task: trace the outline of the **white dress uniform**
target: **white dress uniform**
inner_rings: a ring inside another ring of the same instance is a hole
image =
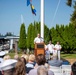
[[[40,43],[44,41],[43,38],[39,37],[41,38],[37,37],[34,39],[34,43]]]
[[[53,54],[54,50],[54,45],[52,44],[48,44],[47,47],[48,51],[47,51],[49,55],[49,60],[51,58],[50,54]]]
[[[55,46],[57,55],[59,60],[60,60],[60,51],[62,47],[61,46],[61,45],[56,44]]]
[[[52,44],[48,44],[47,47],[50,53],[53,53],[54,49],[54,45]]]

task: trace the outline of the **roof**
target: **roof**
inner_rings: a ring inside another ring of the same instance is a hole
[[[19,36],[0,36],[0,39],[19,39]]]

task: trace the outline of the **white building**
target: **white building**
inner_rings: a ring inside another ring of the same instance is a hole
[[[9,46],[9,48],[10,50],[14,48],[16,47],[14,46],[18,47],[17,43],[18,45],[19,36],[3,36],[1,37],[0,38],[0,47],[2,47],[4,49],[8,49]],[[8,47],[7,46],[8,44]]]

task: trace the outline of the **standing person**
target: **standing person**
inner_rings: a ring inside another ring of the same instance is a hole
[[[47,62],[50,58],[50,52],[47,47],[47,45],[45,45],[45,54],[46,60]]]
[[[41,37],[39,33],[38,33],[36,38],[34,40],[34,44],[37,43],[43,43],[44,41],[42,37]]]
[[[59,41],[58,41],[56,45],[55,44],[55,48],[58,58],[59,61],[60,59],[60,51],[62,48]]]
[[[53,46],[52,41],[49,41],[49,44],[47,45],[47,49],[49,53],[49,58],[50,60],[50,55],[53,55],[54,49],[54,44]]]

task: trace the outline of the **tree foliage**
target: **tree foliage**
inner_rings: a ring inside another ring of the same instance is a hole
[[[26,44],[26,35],[25,24],[23,24],[25,23],[21,24],[20,33],[19,43],[18,44],[19,48],[23,50],[26,49],[27,45]]]
[[[48,44],[49,40],[51,40],[51,36],[49,28],[45,25],[44,26],[44,38],[45,44]]]
[[[66,4],[71,7],[72,3],[72,0],[67,0]]]
[[[3,36],[0,32],[0,37]]]
[[[62,46],[62,51],[67,52],[67,53],[72,52],[76,50],[76,45],[75,47],[76,41],[75,37],[76,38],[75,28],[73,24],[72,23],[68,23],[70,24],[65,26],[63,25],[58,25],[57,23],[56,27],[53,27],[49,29],[45,24],[44,27],[44,38],[45,44],[49,44],[48,43],[51,39],[52,41],[55,45],[57,41],[61,41],[60,42]],[[40,33],[40,22],[34,22],[34,24],[31,23],[28,28],[27,37],[27,45],[29,49],[33,49],[34,47],[34,39],[37,35],[37,33]]]
[[[49,41],[52,40],[53,44],[56,44],[57,41],[60,41],[60,43],[62,46],[62,51],[69,53],[70,52],[76,51],[76,28],[73,23],[69,23],[68,25],[60,25],[56,24],[56,27],[53,27],[49,29],[46,24],[45,26],[44,24],[44,38],[45,44],[48,44]],[[28,27],[27,32],[27,39],[26,36],[26,32],[24,22],[21,26],[20,31],[20,36],[18,44],[19,48],[25,50],[23,49],[29,48],[30,50],[34,49],[34,39],[37,35],[37,33],[40,33],[40,22],[33,22],[35,23],[31,23]]]
[[[30,50],[33,49],[34,49],[34,38],[37,37],[37,34],[40,33],[40,22],[34,22],[34,24],[31,23],[28,28],[27,35],[27,46]],[[44,26],[44,31],[45,29],[44,35],[44,39],[45,43],[49,43],[48,42],[50,38],[49,28],[45,25]]]
[[[13,36],[15,35],[10,32],[8,32],[4,35],[7,36]]]
[[[28,28],[27,35],[27,47],[30,48],[34,48],[33,42],[34,43],[33,41],[34,39],[34,27],[32,23],[31,23]]]
[[[74,52],[72,51],[76,50],[75,43],[76,45],[76,41],[75,37],[76,39],[75,28],[73,24],[70,24],[65,26],[63,25],[56,25],[56,28],[54,28],[54,27],[50,29],[51,33],[52,40],[54,44],[58,41],[60,41],[60,42],[62,46],[63,51],[69,53],[70,52]]]
[[[76,27],[76,1],[74,7],[73,5],[74,10],[72,15],[71,16],[70,20],[72,24]]]

